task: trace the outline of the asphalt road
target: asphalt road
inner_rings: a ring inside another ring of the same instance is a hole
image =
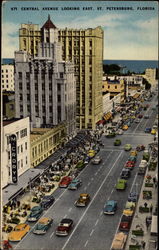
[[[137,175],[137,169],[142,157],[142,152],[138,153],[137,163],[135,167],[132,171],[131,177],[128,181],[127,189],[123,191],[118,191],[115,189],[115,185],[123,167],[129,156],[129,152],[125,152],[123,149],[126,143],[131,143],[134,148],[139,144],[143,144],[146,146],[153,141],[154,136],[150,134],[145,134],[144,131],[145,127],[152,127],[157,111],[153,111],[152,108],[156,103],[156,96],[150,103],[150,108],[146,111],[140,112],[143,114],[149,114],[151,119],[141,119],[140,124],[133,123],[129,129],[122,135],[116,136],[116,138],[106,138],[104,135],[102,139],[105,145],[98,154],[102,157],[103,160],[101,164],[97,165],[92,165],[90,162],[80,174],[80,178],[82,179],[82,186],[76,191],[58,188],[54,193],[56,201],[48,210],[43,213],[43,216],[51,216],[54,221],[52,226],[46,234],[42,236],[34,235],[31,231],[17,244],[13,243],[14,248],[23,250],[27,249],[38,250],[104,250],[109,250],[118,227],[119,222],[122,215],[122,211],[127,200],[130,190],[136,190],[140,191],[143,180],[142,176]],[[65,237],[56,237],[55,232],[56,228],[61,219],[65,217],[73,219],[74,223],[74,226],[69,236]],[[114,216],[104,215],[103,212],[104,203],[109,199],[117,200],[118,208],[116,213]],[[83,192],[89,193],[91,197],[91,200],[88,206],[84,208],[78,208],[74,206],[74,203],[78,197]],[[119,137],[122,141],[122,145],[114,147],[113,141]]]

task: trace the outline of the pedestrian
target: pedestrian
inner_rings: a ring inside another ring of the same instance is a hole
[[[153,206],[151,203],[150,208],[150,212],[152,215]]]
[[[158,183],[156,181],[155,186],[156,189],[158,184]]]
[[[147,203],[145,201],[144,205],[145,209],[147,207]]]
[[[148,216],[147,218],[146,216],[146,227],[148,231],[149,225]]]
[[[145,245],[146,245],[145,241],[140,242],[142,243],[142,248],[145,249]]]
[[[153,182],[155,185],[156,181],[156,177],[153,177]]]

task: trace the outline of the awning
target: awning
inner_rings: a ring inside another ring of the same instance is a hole
[[[99,120],[96,124],[98,125],[103,124],[105,124],[105,120]]]
[[[43,171],[40,169],[28,169],[28,170],[18,178],[18,183],[16,184],[9,184],[7,187],[3,188],[2,193],[2,204],[3,206],[9,202],[9,201],[15,197],[27,187],[29,183],[33,182]]]
[[[107,121],[108,120],[112,117],[112,113],[110,112],[109,112],[104,115],[104,119]]]
[[[133,98],[136,99],[141,95],[137,93],[134,95],[133,94]]]

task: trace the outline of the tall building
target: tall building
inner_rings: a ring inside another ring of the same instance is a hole
[[[102,115],[102,86],[103,64],[103,43],[104,35],[103,31],[101,27],[97,27],[93,29],[92,28],[84,29],[56,29],[58,32],[58,40],[62,45],[62,59],[65,61],[70,61],[74,62],[75,73],[76,83],[76,122],[77,128],[82,129],[86,128],[91,129],[95,129],[97,121],[101,119]],[[49,16],[45,25],[47,24],[47,28],[44,33],[44,30],[42,26],[41,31],[41,41],[47,42],[50,39],[54,39],[54,38],[51,32],[49,32],[51,20]],[[23,41],[24,39],[28,45],[31,38],[31,36],[27,36],[24,34],[19,36],[20,40],[20,50],[26,50],[26,45],[25,47]],[[31,55],[35,55],[33,48],[29,47],[28,46],[27,50]]]
[[[14,91],[14,65],[12,64],[2,64],[1,67],[1,87],[2,91]]]
[[[71,62],[66,62],[62,61],[61,48],[61,43],[58,42],[58,33],[56,28],[53,24],[50,19],[44,24],[41,30],[43,39],[43,43],[38,43],[38,52],[32,56],[26,51],[22,50],[15,52],[15,80],[16,118],[29,116],[33,127],[47,127],[57,125],[62,122],[66,121],[67,130],[67,134],[70,135],[74,133],[76,128],[76,122],[75,118],[76,114],[76,84],[74,76],[74,64]]]

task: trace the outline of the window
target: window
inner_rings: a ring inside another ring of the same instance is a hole
[[[4,75],[2,75],[2,78],[4,78]]]
[[[61,91],[61,85],[59,84],[57,85],[58,91]]]
[[[25,142],[25,150],[27,150],[27,142]]]
[[[20,131],[20,137],[22,138],[26,136],[27,136],[27,128],[26,128]]]
[[[8,75],[6,75],[6,78],[8,78]]]
[[[20,146],[18,146],[18,155],[20,152]]]
[[[108,90],[110,87],[110,85],[108,85]]]
[[[49,112],[52,112],[52,106],[49,107]]]
[[[61,102],[61,95],[58,95],[58,102]]]
[[[115,86],[115,89],[117,89],[117,86]]]
[[[18,169],[20,169],[20,161],[18,161]]]
[[[20,105],[20,112],[23,112],[23,105]]]
[[[26,166],[28,162],[27,159],[27,155],[26,157]]]
[[[23,159],[21,159],[21,168],[23,168]]]
[[[16,132],[17,141],[19,138],[19,132],[20,131]]]
[[[19,82],[19,89],[22,90],[22,82]]]
[[[21,154],[23,151],[23,145],[21,145]]]
[[[63,73],[60,73],[60,78],[63,78]]]
[[[27,111],[30,112],[30,105],[27,105]]]
[[[8,152],[8,158],[10,161],[10,152]]]
[[[18,72],[19,79],[22,79],[22,72]]]
[[[27,94],[27,101],[30,101],[30,94]]]

